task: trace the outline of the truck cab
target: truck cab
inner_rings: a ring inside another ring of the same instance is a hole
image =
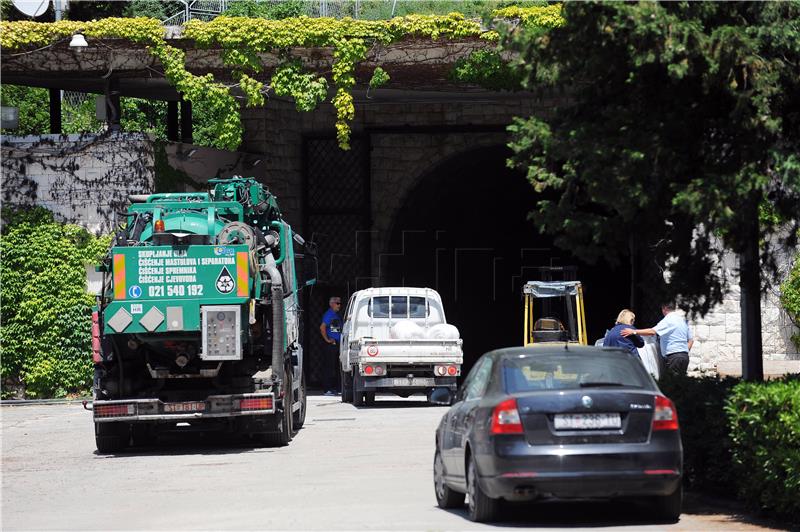
[[[356,406],[373,403],[377,391],[391,392],[404,397],[419,393],[429,396],[437,388],[444,388],[454,393],[463,362],[462,340],[456,327],[447,323],[441,298],[437,292],[429,288],[396,287],[362,289],[350,297],[346,310],[340,346],[340,360],[342,379],[342,402],[351,402]]]

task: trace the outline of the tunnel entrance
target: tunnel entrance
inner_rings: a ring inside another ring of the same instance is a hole
[[[580,262],[569,253],[553,246],[552,238],[539,234],[528,217],[536,202],[538,195],[522,174],[507,168],[505,162],[510,154],[505,145],[474,150],[447,161],[432,169],[409,195],[395,219],[390,238],[389,252],[379,255],[378,271],[382,285],[426,286],[436,289],[442,296],[448,321],[459,327],[464,343],[466,370],[485,352],[496,348],[523,345],[522,285],[528,280],[541,278],[537,268],[543,266],[577,266],[577,278],[584,284],[587,322],[590,343],[603,336],[621,310],[630,304],[630,268],[626,265],[613,269],[602,263],[591,265]]]

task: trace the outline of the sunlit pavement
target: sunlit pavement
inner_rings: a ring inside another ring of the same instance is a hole
[[[446,408],[429,406],[420,398],[379,397],[374,408],[357,408],[340,402],[339,397],[310,396],[307,423],[288,447],[272,449],[195,434],[182,434],[161,442],[158,446],[112,455],[95,454],[91,415],[78,404],[4,407],[0,409],[2,433],[2,530],[40,529],[250,529],[345,530],[368,529],[421,530],[491,529],[499,527],[656,530],[764,530],[760,525],[689,496],[681,521],[671,525],[653,523],[646,509],[623,503],[568,503],[506,506],[500,522],[481,526],[468,521],[465,510],[445,511],[436,507],[432,483],[432,463],[435,428]]]

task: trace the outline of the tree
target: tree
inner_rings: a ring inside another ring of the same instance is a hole
[[[725,249],[740,256],[745,377],[761,377],[760,280],[769,285],[776,271],[776,246],[796,245],[800,211],[800,3],[567,3],[564,7],[565,26],[547,31],[531,26],[505,32],[503,47],[517,52],[526,87],[563,88],[568,100],[543,118],[517,119],[511,127],[513,157],[509,163],[523,169],[536,189],[557,192],[556,199],[538,201],[533,216],[542,229],[556,236],[556,243],[590,262],[601,259],[618,263],[634,243],[671,274],[663,287],[647,287],[656,298],[680,297],[682,304],[703,315],[730,288],[719,267]],[[767,208],[781,223],[759,223],[759,209]]]

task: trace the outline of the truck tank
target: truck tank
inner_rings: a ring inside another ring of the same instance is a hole
[[[161,433],[177,430],[221,430],[233,434],[246,434],[260,444],[285,446],[304,422],[306,405],[302,347],[300,343],[300,290],[315,280],[303,278],[302,260],[314,258],[309,246],[284,220],[273,195],[255,179],[236,177],[210,180],[210,192],[153,194],[131,197],[124,228],[115,234],[109,253],[98,268],[103,274],[103,287],[92,316],[93,360],[95,365],[93,413],[97,448],[101,452],[113,452],[129,445],[152,444]]]

